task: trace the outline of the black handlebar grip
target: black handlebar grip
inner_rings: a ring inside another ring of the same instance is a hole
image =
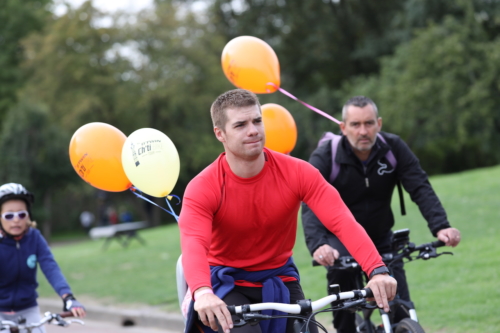
[[[369,288],[365,288],[362,290],[366,291],[366,296],[364,297],[368,298],[373,297],[373,293],[371,289]]]
[[[315,260],[312,260],[312,266],[320,266],[322,265]]]
[[[432,247],[436,248],[440,247],[445,246],[445,243],[439,240],[432,242],[431,245]]]
[[[233,315],[236,314],[235,305],[228,305],[227,307],[231,315],[232,313]]]
[[[72,317],[74,316],[72,312],[71,311],[67,311],[65,312],[59,313],[59,316],[62,318]]]

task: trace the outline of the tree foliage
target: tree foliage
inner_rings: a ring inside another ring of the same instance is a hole
[[[187,0],[156,0],[155,7],[136,14],[119,13],[112,15],[100,12],[87,2],[59,17],[46,15],[47,0],[18,2],[6,0],[9,15],[0,11],[0,116],[8,114],[0,133],[0,146],[12,155],[1,163],[0,178],[6,181],[19,181],[43,194],[48,207],[51,199],[64,202],[73,208],[73,220],[86,205],[95,205],[95,190],[78,178],[69,164],[67,149],[70,135],[86,123],[100,121],[114,125],[127,135],[142,127],[156,128],[169,136],[177,147],[181,162],[181,174],[174,193],[181,196],[188,181],[216,158],[223,148],[214,137],[209,112],[210,104],[222,92],[234,88],[224,76],[220,62],[221,52],[227,42],[236,36],[251,35],[264,39],[273,47],[280,61],[282,87],[303,100],[337,117],[344,101],[353,95],[365,94],[376,100],[384,120],[384,128],[402,136],[417,154],[428,172],[433,173],[456,171],[500,162],[497,150],[500,129],[499,66],[500,1],[470,0],[349,0],[297,1],[275,0],[216,0],[203,2]],[[338,126],[281,94],[259,95],[261,103],[278,103],[292,112],[298,127],[298,143],[291,155],[304,159],[308,158],[323,130],[338,131]],[[140,211],[142,202],[126,193],[109,195],[111,199]],[[57,226],[64,217],[53,213]],[[14,105],[16,95],[20,102]]]
[[[23,100],[19,105],[9,111],[2,125],[0,139],[0,150],[3,156],[0,162],[0,183],[14,182],[21,183],[36,195],[37,203],[42,201],[43,205],[36,205],[35,217],[40,218],[45,227],[45,232],[50,234],[51,198],[55,191],[65,188],[77,179],[69,162],[68,148],[69,133],[54,122],[48,109]]]
[[[24,77],[22,70],[19,67],[24,55],[21,40],[34,31],[41,30],[49,13],[46,6],[51,0],[27,0],[23,1],[11,0],[2,0],[0,14],[0,119],[2,119],[9,108],[15,104],[17,91],[22,85]]]
[[[383,59],[381,73],[367,78],[360,77],[345,85],[345,96],[356,94],[365,94],[373,97],[377,101],[387,129],[401,135],[415,151],[429,172],[454,172],[470,168],[500,163],[500,154],[496,148],[500,143],[500,39],[489,40],[488,34],[474,17],[460,21],[448,15],[441,25],[431,24],[428,28],[420,30],[412,41],[397,48],[396,55]]]
[[[119,73],[130,66],[129,61],[113,51],[113,45],[120,41],[120,34],[118,28],[99,28],[94,23],[104,16],[88,2],[76,10],[70,9],[65,15],[50,22],[46,30],[32,35],[24,41],[27,57],[23,66],[30,79],[23,93],[49,106],[55,120],[72,132],[87,122],[100,121],[118,126],[125,122],[133,123],[129,116],[136,118],[133,101],[138,98],[138,93],[124,84],[119,84]]]
[[[207,21],[202,20],[186,8],[182,8],[174,2],[166,1],[158,4],[154,13],[146,12],[138,16],[137,23],[129,26],[129,39],[137,42],[137,49],[148,62],[130,72],[131,78],[139,84],[142,95],[136,108],[143,110],[144,125],[163,131],[172,139],[179,152],[181,163],[181,171],[178,188],[182,192],[185,185],[195,174],[212,162],[222,150],[220,143],[214,138],[210,116],[210,105],[217,96],[232,87],[223,76],[220,64],[220,54],[224,45],[224,40],[212,30]]]

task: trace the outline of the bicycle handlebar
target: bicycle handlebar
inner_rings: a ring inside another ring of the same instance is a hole
[[[338,258],[338,259],[334,261],[334,265],[330,267],[334,267],[340,269],[350,269],[350,268],[354,269],[359,267],[359,264],[355,261],[353,257],[349,256],[343,256]],[[322,265],[315,260],[312,260],[312,265],[315,266],[320,266]]]
[[[65,321],[61,319],[64,318],[73,317],[73,313],[71,311],[67,311],[57,314],[55,314],[48,312],[45,313],[43,318],[39,322],[35,323],[24,323],[22,324],[7,320],[0,320],[0,329],[4,329],[4,327],[22,329],[30,329],[34,328],[39,327],[47,323],[49,323],[53,320],[56,320],[58,326],[67,326],[73,322],[79,323],[83,325],[83,321],[76,319]]]
[[[231,305],[227,307],[231,314],[236,314],[259,311],[266,310],[275,310],[285,312],[291,314],[301,314],[307,311],[315,311],[328,305],[332,302],[340,300],[366,298],[374,297],[372,292],[368,287],[361,290],[355,290],[347,292],[344,292],[327,296],[312,302],[310,301],[306,302],[307,306],[303,303],[295,304],[273,303],[259,303],[237,306]]]
[[[384,263],[387,265],[391,263],[395,259],[400,259],[408,256],[412,253],[418,251],[422,251],[432,253],[434,249],[445,246],[446,244],[439,240],[437,240],[432,242],[423,244],[416,246],[411,242],[396,255],[394,255],[391,253],[382,255]],[[357,269],[361,267],[359,265],[352,256],[343,256],[334,261],[334,266],[329,266],[341,270],[352,269]],[[439,255],[434,252],[433,256],[427,255],[419,255],[419,258],[428,259]],[[322,266],[316,260],[312,260],[312,266]],[[444,252],[447,254],[451,254],[452,253]]]
[[[437,240],[430,243],[423,244],[416,247],[415,248],[414,250],[423,250],[427,248],[425,247],[431,247],[435,248],[442,247],[446,245],[445,243],[439,240]]]

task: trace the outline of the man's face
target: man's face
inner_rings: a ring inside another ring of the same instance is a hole
[[[226,111],[227,120],[224,131],[216,127],[214,130],[217,139],[223,143],[227,154],[231,154],[245,160],[252,160],[260,155],[264,146],[265,140],[265,135],[261,111],[257,105],[238,108],[228,108]]]
[[[353,105],[348,106],[346,114],[346,119],[340,125],[342,132],[347,138],[352,148],[361,152],[369,152],[375,143],[377,134],[381,130],[382,124],[382,118],[377,118],[373,107],[369,104],[361,108]]]

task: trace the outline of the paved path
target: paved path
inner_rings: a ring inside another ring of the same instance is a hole
[[[84,318],[85,326],[75,323],[68,327],[59,327],[52,325],[45,325],[49,333],[102,333],[106,332],[113,333],[137,333],[141,332],[146,333],[181,333],[184,328],[184,323],[180,313],[168,313],[155,308],[142,305],[138,305],[134,307],[107,306],[94,303],[90,300],[82,297],[82,303],[86,306],[87,316]],[[38,302],[42,312],[49,311],[53,313],[57,313],[61,312],[61,301],[57,299],[38,298]],[[126,322],[131,323],[133,326],[122,326]]]
[[[169,330],[168,328],[164,329],[146,327],[130,326],[126,327],[116,324],[105,322],[99,321],[95,321],[84,319],[85,325],[81,325],[77,323],[73,323],[68,327],[60,327],[53,325],[45,325],[47,333],[180,333],[183,331]]]

